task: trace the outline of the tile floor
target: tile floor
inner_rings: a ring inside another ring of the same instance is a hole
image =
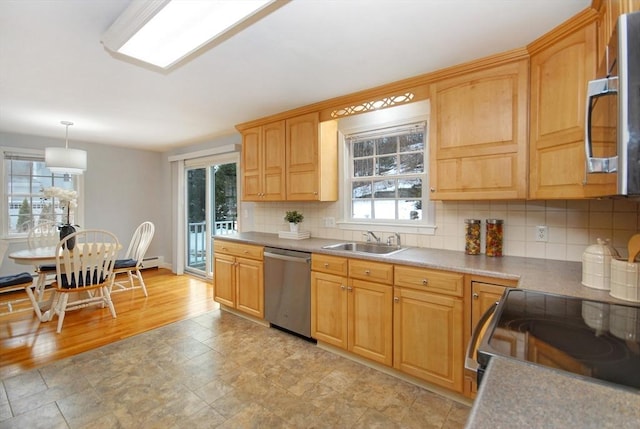
[[[316,347],[312,344],[288,334],[261,326],[224,311],[215,310],[203,315],[144,333],[1,381],[0,388],[0,428],[252,428],[462,428],[469,413],[469,407]]]

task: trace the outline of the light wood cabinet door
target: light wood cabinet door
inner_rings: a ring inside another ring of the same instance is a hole
[[[214,243],[214,300],[228,307],[233,308],[260,319],[264,319],[264,276],[263,247],[226,240],[216,239]]]
[[[585,124],[586,92],[588,81],[595,79],[597,66],[596,41],[596,23],[592,21],[547,44],[539,40],[536,45],[543,47],[533,52],[531,58],[530,139],[530,199],[565,199],[580,198],[615,193],[616,174],[585,174],[585,150],[584,146]],[[601,148],[603,154],[611,149]]]
[[[332,120],[320,123],[318,111],[285,120],[286,122],[286,199],[290,201],[336,201],[338,176],[337,165],[337,122]]]
[[[261,127],[254,127],[243,132],[242,157],[242,199],[245,201],[259,201],[262,193],[262,177],[263,173],[262,160],[262,134]]]
[[[312,337],[318,340],[346,350],[348,345],[348,338],[347,334],[348,326],[348,306],[347,285],[348,279],[345,277],[324,273],[311,271],[311,327]]]
[[[500,300],[506,287],[498,285],[474,281],[472,282],[471,319],[471,329],[469,333],[470,336],[473,332],[483,314],[491,307]]]
[[[239,310],[260,319],[264,319],[264,266],[263,262],[249,259],[237,258],[236,263],[236,303],[235,307]]]
[[[431,199],[438,200],[516,199],[527,197],[527,119],[528,61],[523,59],[440,81],[431,85],[430,170]]]
[[[349,279],[348,296],[348,350],[353,353],[384,365],[391,366],[393,361],[393,353],[392,329],[393,321],[392,286],[374,283],[355,279]]]
[[[285,171],[285,121],[278,121],[261,126],[248,129],[243,132],[242,161],[242,189],[244,201],[284,201],[286,194],[285,182],[286,178]]]
[[[394,287],[394,367],[403,372],[459,393],[463,391],[463,366],[464,362],[463,337],[463,299],[399,287]]]
[[[233,256],[221,254],[216,254],[214,258],[214,288],[213,299],[219,303],[230,307],[234,307],[235,299],[235,259]]]
[[[285,130],[285,121],[279,121],[262,126],[263,156],[263,190],[262,201],[283,201],[286,197],[286,173],[286,158],[285,154],[286,146],[285,141],[286,137]]]

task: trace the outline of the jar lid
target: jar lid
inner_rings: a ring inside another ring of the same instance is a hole
[[[481,220],[479,219],[465,219],[465,223],[468,224],[480,224],[481,222]]]
[[[584,250],[583,256],[590,255],[615,256],[619,256],[617,250],[610,245],[610,239],[603,239],[597,238],[597,243],[589,246]]]
[[[491,224],[503,224],[503,220],[501,219],[486,219],[486,223]]]

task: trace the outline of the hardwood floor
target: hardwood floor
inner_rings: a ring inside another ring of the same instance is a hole
[[[95,306],[67,313],[61,333],[56,333],[57,318],[48,323],[39,323],[32,311],[19,312],[0,316],[0,379],[47,364],[54,361],[108,344],[149,330],[204,313],[217,307],[212,295],[212,282],[186,275],[178,276],[165,269],[150,269],[143,272],[149,296],[145,297],[141,289],[117,292],[112,295],[118,318],[113,319],[107,308],[102,309]],[[16,299],[15,295],[0,294],[0,305],[9,299]]]

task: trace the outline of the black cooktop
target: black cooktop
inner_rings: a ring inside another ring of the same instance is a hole
[[[508,289],[499,304],[478,350],[478,364],[485,368],[492,355],[501,355],[558,369],[602,381],[640,390],[640,307],[603,302],[518,289]]]

